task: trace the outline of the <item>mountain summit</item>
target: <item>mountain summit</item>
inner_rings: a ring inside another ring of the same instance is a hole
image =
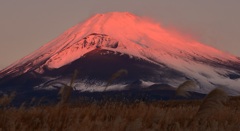
[[[56,39],[45,45],[31,54],[16,62],[0,72],[0,83],[6,87],[19,82],[24,79],[25,85],[34,78],[35,82],[27,85],[29,86],[38,87],[44,83],[54,80],[63,80],[67,76],[72,73],[73,69],[78,69],[82,72],[81,79],[89,79],[97,81],[105,81],[101,78],[106,78],[117,70],[125,67],[129,72],[129,76],[126,77],[126,81],[141,79],[141,80],[159,84],[167,84],[175,86],[184,81],[190,79],[198,83],[200,88],[196,89],[197,92],[206,93],[217,86],[222,86],[231,94],[237,93],[240,89],[240,59],[234,56],[205,45],[197,41],[172,32],[163,27],[159,24],[127,12],[112,12],[104,14],[98,14],[79,24],[71,28],[61,35]],[[121,82],[125,83],[123,79]],[[81,85],[81,90],[83,90]]]

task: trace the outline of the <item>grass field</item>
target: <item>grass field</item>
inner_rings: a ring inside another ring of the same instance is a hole
[[[74,131],[126,131],[137,131],[142,130],[153,131],[157,130],[162,131],[168,130],[173,131],[184,131],[201,130],[199,131],[230,130],[235,131],[240,130],[240,99],[237,97],[228,99],[225,103],[210,101],[211,104],[206,107],[203,103],[212,100],[213,96],[211,99],[197,100],[183,100],[150,102],[137,101],[132,103],[112,102],[103,102],[93,103],[81,102],[73,104],[63,103],[59,102],[58,104],[45,106],[43,105],[28,107],[24,106],[24,103],[20,108],[5,106],[0,108],[0,130],[7,131],[16,130],[20,131],[35,130],[48,130],[59,131],[63,130]],[[200,109],[204,107],[206,110],[202,109],[205,113],[204,117],[199,116],[199,111],[202,116]],[[217,106],[216,103],[220,103]],[[210,106],[214,104],[214,107]]]

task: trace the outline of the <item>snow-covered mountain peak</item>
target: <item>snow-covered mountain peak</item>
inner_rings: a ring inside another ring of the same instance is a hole
[[[135,50],[130,51],[130,49],[134,49],[142,50],[149,49],[156,49],[164,54],[168,54],[169,53],[173,55],[178,55],[182,51],[194,56],[198,56],[197,55],[205,57],[209,57],[209,56],[226,60],[236,60],[236,57],[230,55],[217,50],[211,47],[209,47],[193,39],[185,37],[179,33],[174,33],[174,31],[168,29],[163,27],[158,23],[149,20],[135,15],[127,12],[112,12],[104,14],[98,14],[79,24],[74,27],[67,32],[67,34],[76,35],[76,38],[82,38],[94,32],[101,34],[106,34],[120,41],[128,47],[129,49],[127,52],[136,52]]]
[[[64,48],[60,51],[54,55],[47,61],[45,65],[47,65],[49,69],[50,68],[58,68],[63,66],[79,58],[84,55],[84,54],[93,50],[102,48],[107,49],[125,48],[120,42],[104,34],[99,34],[93,33],[89,35],[80,40],[75,42],[74,44],[69,44],[71,45]]]
[[[209,91],[217,85],[229,86],[233,89],[240,90],[238,87],[240,82],[240,72],[239,68],[240,64],[240,59],[234,56],[205,45],[198,41],[190,38],[187,38],[180,33],[176,33],[173,31],[163,27],[157,23],[130,13],[124,12],[112,12],[114,13],[98,14],[81,23],[80,23],[66,31],[66,32],[54,40],[43,46],[36,51],[13,64],[0,72],[0,79],[6,76],[18,76],[31,71],[35,71],[38,73],[44,73],[44,68],[53,69],[58,69],[66,65],[70,64],[84,55],[96,49],[104,49],[121,53],[122,54],[126,54],[131,57],[137,57],[160,66],[164,65],[166,67],[182,73],[187,78],[192,78],[198,82]],[[157,74],[160,71],[156,71]]]
[[[111,13],[98,14],[79,24],[71,28],[56,39],[45,45],[38,50],[27,56],[3,70],[0,73],[5,71],[15,66],[20,66],[30,62],[36,65],[47,59],[47,65],[51,68],[58,68],[80,57],[84,54],[99,46],[102,47],[112,47],[119,46],[123,48],[116,48],[117,51],[145,59],[152,60],[170,65],[177,65],[173,63],[179,62],[176,58],[184,59],[187,61],[192,59],[217,61],[226,62],[232,61],[240,63],[240,60],[236,57],[205,45],[195,40],[177,34],[163,27],[159,24],[145,19],[127,12],[109,12]],[[52,63],[58,59],[58,65]],[[90,45],[91,41],[99,44]],[[96,35],[98,34],[106,34],[107,36]],[[86,46],[86,48],[77,48],[81,46]],[[68,55],[62,55],[68,53],[70,58],[67,58]],[[89,43],[85,45],[86,41]],[[90,35],[92,33],[96,34]]]

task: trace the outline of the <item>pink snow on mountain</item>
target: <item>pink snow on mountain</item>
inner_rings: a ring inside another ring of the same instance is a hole
[[[53,56],[53,58],[56,58],[58,54],[56,53],[65,48],[72,46],[85,37],[92,33],[105,34],[113,39],[118,40],[122,47],[128,47],[125,49],[118,49],[124,52],[136,56],[144,57],[141,55],[145,53],[151,53],[148,55],[161,56],[165,54],[173,55],[176,57],[184,57],[185,53],[192,55],[207,57],[215,57],[219,59],[226,60],[237,60],[237,58],[233,56],[223,52],[217,50],[211,47],[205,45],[195,40],[191,39],[185,37],[167,30],[167,29],[158,24],[127,12],[111,12],[104,14],[98,14],[92,17],[84,22],[77,25],[71,28],[62,35],[56,39],[49,43],[45,45],[39,50],[21,60],[21,64],[30,59],[33,59],[40,55],[43,57]],[[70,53],[60,53],[61,55],[62,61],[58,60],[55,64],[53,59],[51,59],[51,62],[48,62],[50,68],[58,68],[77,59],[90,50],[86,49],[82,49],[82,50],[70,55]]]
[[[56,39],[43,46],[38,50],[1,71],[0,73],[7,71],[7,74],[17,72],[19,72],[13,68],[27,64],[22,71],[24,73],[31,69],[31,67],[38,64],[44,60],[47,61],[35,70],[40,73],[42,72],[41,67],[46,66],[51,69],[59,68],[80,58],[85,54],[97,48],[106,49],[123,53],[149,61],[157,64],[162,63],[172,68],[183,72],[188,75],[198,79],[201,82],[208,82],[207,86],[213,86],[208,83],[215,82],[228,86],[230,83],[235,89],[240,84],[240,80],[233,80],[219,77],[219,74],[224,74],[230,72],[228,69],[224,70],[219,69],[196,62],[191,62],[193,58],[215,61],[219,63],[231,62],[240,63],[239,58],[211,47],[207,46],[204,44],[195,40],[180,34],[163,27],[159,24],[150,20],[143,18],[127,12],[109,12],[111,13],[98,14],[81,23],[78,24],[67,31]],[[85,45],[86,41],[89,43],[97,43],[98,46]],[[205,74],[209,76],[209,78],[205,77],[199,74]],[[94,35],[89,35],[93,33],[97,33]]]

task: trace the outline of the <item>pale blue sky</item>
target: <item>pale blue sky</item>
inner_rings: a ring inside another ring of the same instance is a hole
[[[198,40],[221,50],[240,56],[240,14],[239,16],[240,8],[240,0],[159,0],[118,0],[120,1],[108,0],[33,0],[0,0],[0,70],[17,60],[27,55],[58,36],[70,27],[75,25],[80,22],[97,13],[101,13],[115,11],[127,11],[142,16],[146,16],[152,18],[161,23],[165,26],[177,29],[187,34],[190,34]]]

